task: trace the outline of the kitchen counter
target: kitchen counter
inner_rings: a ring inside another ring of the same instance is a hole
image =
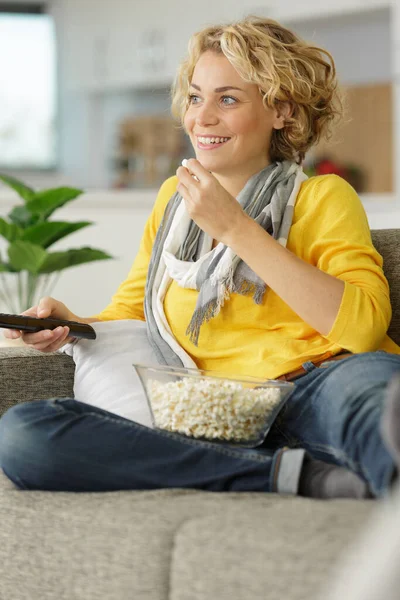
[[[76,199],[71,202],[71,206],[78,208],[84,207],[85,209],[92,206],[97,208],[108,207],[123,208],[136,206],[140,207],[153,205],[159,189],[152,189],[146,188],[144,189],[117,190],[111,189],[99,190],[95,189],[86,191]],[[7,210],[17,202],[23,200],[12,190],[4,187],[0,187],[0,200],[1,214],[4,208]]]
[[[91,189],[87,190],[77,199],[73,201],[75,205],[84,200],[87,207],[87,203],[99,205],[117,203],[126,206],[126,203],[141,205],[152,205],[156,198],[158,192],[158,188],[140,188],[136,189]],[[396,200],[395,193],[384,193],[380,194],[359,194],[360,197],[366,209],[371,212],[381,212],[383,210],[395,211],[400,210],[400,199]],[[18,199],[18,195],[12,190],[4,186],[0,186],[0,206],[13,203]]]

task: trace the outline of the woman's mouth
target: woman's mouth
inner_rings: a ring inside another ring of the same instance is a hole
[[[197,148],[204,150],[213,150],[220,147],[228,142],[232,138],[226,137],[209,137],[197,136]]]

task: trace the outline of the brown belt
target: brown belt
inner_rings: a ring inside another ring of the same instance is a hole
[[[352,356],[353,354],[349,352],[342,352],[333,356],[328,353],[323,355],[316,360],[310,361],[317,367],[323,363],[332,361],[336,361]],[[297,369],[288,373],[282,375],[274,379],[277,379],[275,380],[292,381],[308,373],[302,366]]]

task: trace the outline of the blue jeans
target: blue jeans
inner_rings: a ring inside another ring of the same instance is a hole
[[[226,491],[296,493],[305,452],[318,459],[346,467],[355,472],[367,482],[373,495],[379,498],[387,493],[396,470],[395,465],[383,442],[379,428],[387,384],[394,374],[400,371],[400,356],[379,351],[355,355],[345,359],[316,367],[310,362],[304,363],[307,374],[296,380],[295,387],[262,446],[255,449],[236,448],[231,445],[200,441],[178,434],[151,429],[103,410],[72,399],[49,399],[19,404],[9,409],[0,420],[0,467],[18,488],[60,491],[88,491],[145,490],[161,488],[190,488],[220,492]]]

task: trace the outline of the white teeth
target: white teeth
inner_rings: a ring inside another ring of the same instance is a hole
[[[227,141],[231,138],[224,137],[226,138],[219,137],[213,138],[215,137],[209,138],[211,137],[198,137],[199,142],[208,145],[215,143],[222,143]]]

